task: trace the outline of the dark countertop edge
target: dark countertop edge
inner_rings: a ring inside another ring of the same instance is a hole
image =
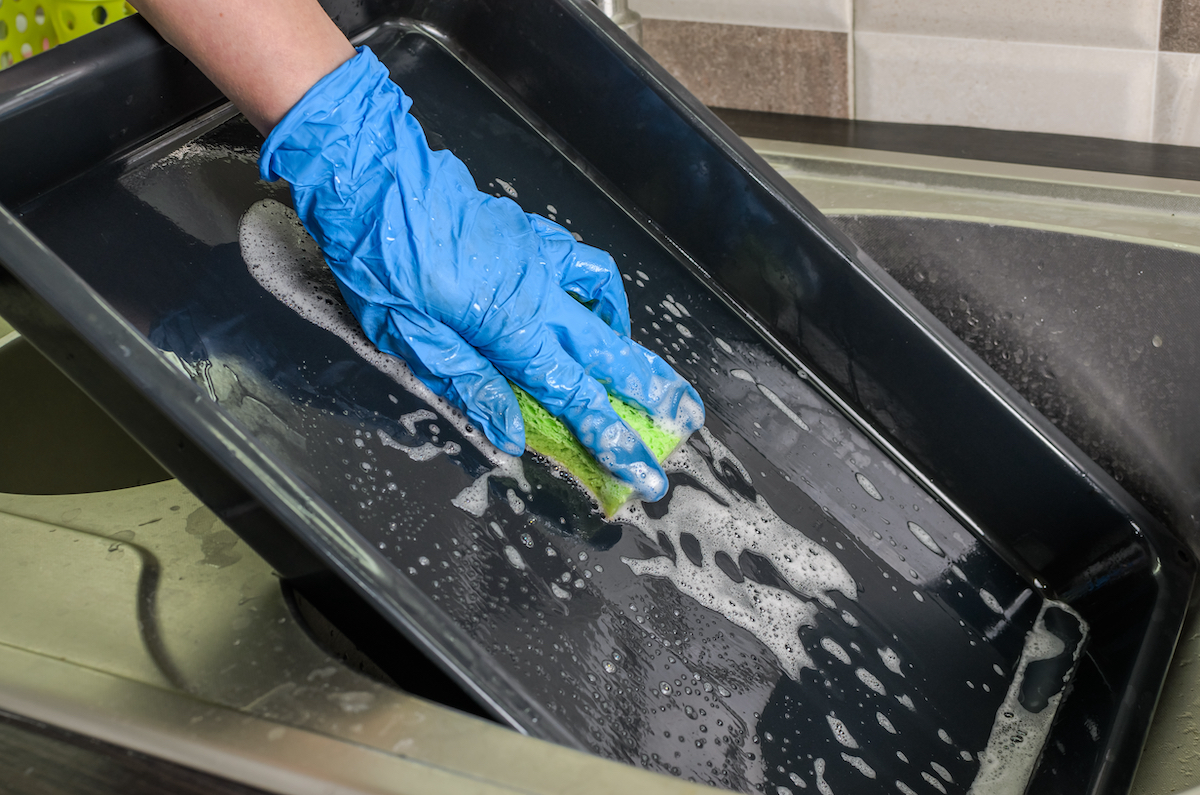
[[[1164,178],[1200,180],[1200,147],[1158,144],[1081,136],[962,127],[854,120],[719,108],[712,111],[739,136],[774,140],[1048,167]]]
[[[30,718],[0,710],[0,790],[6,793],[25,793],[43,795],[157,795],[168,792],[178,795],[268,795],[263,790],[135,751]]]

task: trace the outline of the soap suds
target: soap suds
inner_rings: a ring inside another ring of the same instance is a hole
[[[517,550],[512,545],[506,545],[503,550],[508,562],[515,568],[519,570],[524,570],[526,565],[523,559]]]
[[[874,484],[862,472],[858,472],[854,474],[860,486],[871,498],[877,501],[882,501],[883,497]]]
[[[294,210],[271,198],[254,203],[243,215],[239,224],[239,246],[250,273],[262,287],[306,320],[341,338],[364,359],[407,391],[427,403],[495,464],[502,465],[509,456],[493,446],[479,430],[470,425],[463,414],[417,379],[401,359],[379,351],[366,337],[344,301],[334,278],[324,261],[316,243],[303,228]],[[415,421],[438,418],[432,411],[422,409],[407,415],[406,430],[415,434]]]
[[[879,725],[892,735],[899,734],[891,722],[882,712],[877,712],[876,715]]]
[[[831,638],[826,637],[821,639],[820,643],[823,648],[845,665],[851,665],[851,659],[848,653],[835,641]]]
[[[518,193],[514,187],[508,182],[497,177],[494,182],[510,197],[514,199],[518,198]]]
[[[979,588],[979,595],[981,599],[989,609],[1000,615],[1004,615],[1004,610],[1002,606],[995,596],[985,589]]]
[[[930,534],[924,528],[912,521],[907,521],[908,530],[926,547],[940,557],[945,557],[945,553]]]
[[[410,435],[416,435],[416,423],[422,421],[437,420],[437,415],[426,409],[420,409],[403,415],[398,419],[402,425]]]
[[[769,401],[795,424],[803,430],[807,431],[811,430],[810,426],[806,423],[773,392],[762,384],[758,384],[758,389]]]
[[[923,780],[943,795],[946,795],[947,792],[943,784],[929,773],[922,771],[920,774]]]
[[[848,729],[842,721],[832,715],[827,715],[826,719],[835,738],[840,744],[850,749],[854,750],[859,748],[859,744],[851,734]]]
[[[475,481],[450,501],[452,505],[474,516],[483,516],[489,505],[489,492],[488,483],[491,478],[506,478],[514,480],[523,492],[531,494],[531,486],[526,478],[520,458],[499,453],[509,459],[505,461],[501,460],[499,465],[477,477]]]
[[[883,648],[878,650],[879,655],[886,668],[890,671],[898,675],[903,676],[900,659],[897,653],[889,648]]]
[[[1023,650],[1005,698],[998,709],[986,748],[978,754],[980,767],[968,793],[977,795],[1019,795],[1025,792],[1047,739],[1066,687],[1073,675],[1083,648],[1088,626],[1078,614],[1064,603],[1045,601],[1032,629],[1027,633]],[[1030,711],[1021,702],[1026,671],[1030,665],[1045,661],[1052,661],[1068,653],[1067,645],[1047,624],[1047,614],[1055,610],[1054,618],[1078,635],[1068,660],[1062,659],[1061,676],[1052,694],[1045,697],[1039,711]]]
[[[872,779],[876,778],[876,773],[864,760],[858,757],[842,752],[841,757],[849,764],[856,769],[863,775],[868,778]]]
[[[835,604],[829,594],[836,591],[851,599],[857,599],[857,588],[849,572],[831,553],[782,521],[760,495],[750,500],[726,487],[713,470],[722,467],[739,472],[748,485],[752,480],[743,465],[710,433],[702,427],[698,433],[712,458],[711,464],[694,444],[686,444],[664,462],[665,472],[687,474],[697,484],[677,485],[672,491],[662,518],[650,518],[638,502],[628,504],[614,517],[636,526],[653,543],[661,533],[679,550],[681,536],[687,532],[701,543],[702,565],[697,566],[681,556],[679,562],[667,556],[645,559],[621,558],[635,574],[669,579],[679,591],[750,632],[772,652],[785,672],[795,680],[804,668],[816,668],[798,635],[799,627],[814,626],[819,603],[833,609]],[[746,550],[766,558],[796,593],[755,582],[748,578],[737,583],[716,565],[715,554],[722,552],[735,562]]]
[[[863,668],[858,668],[855,672],[856,677],[866,685],[866,686],[879,695],[886,696],[886,691],[881,681],[873,674]]]
[[[825,780],[824,775],[826,764],[824,758],[818,758],[814,760],[814,772],[818,791],[823,795],[834,795],[833,790]]]

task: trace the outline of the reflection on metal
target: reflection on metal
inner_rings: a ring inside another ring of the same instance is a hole
[[[896,215],[976,221],[1075,233],[1200,252],[1200,183],[1193,181],[967,160],[871,150],[859,150],[824,145],[749,139],[751,146],[822,212],[832,215]]]
[[[629,8],[628,0],[594,0],[600,9],[636,42],[640,44],[642,36],[642,20],[640,15]]]

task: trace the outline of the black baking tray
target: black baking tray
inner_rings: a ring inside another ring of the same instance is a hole
[[[128,19],[0,74],[0,132],[11,156],[0,162],[0,313],[87,391],[138,440],[403,685],[414,646],[492,716],[524,732],[670,774],[744,791],[968,792],[987,748],[1004,751],[1002,771],[1029,769],[1031,792],[1122,792],[1128,788],[1188,601],[1194,570],[1192,554],[586,1],[326,3],[341,27],[372,47],[409,94],[433,146],[453,149],[484,188],[554,218],[613,255],[626,279],[637,340],[670,359],[706,400],[708,424],[673,460],[669,498],[606,521],[574,486],[533,456],[505,465],[447,409],[406,388],[394,362],[363,346],[313,252],[289,234],[287,188],[257,180],[260,137],[193,68],[138,19]],[[304,278],[288,287],[261,277],[277,263],[252,243],[274,233]]]

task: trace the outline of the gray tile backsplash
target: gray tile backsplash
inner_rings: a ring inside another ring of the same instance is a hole
[[[645,16],[644,47],[705,103],[720,107],[884,121],[905,121],[1200,145],[1200,0],[1075,0],[1059,4],[1028,0],[725,0],[631,0],[630,6]]]
[[[1164,51],[1191,53],[1200,53],[1200,0],[1162,0],[1161,18],[1160,49]]]
[[[849,117],[847,34],[838,32],[646,18],[643,27],[642,46],[705,104],[736,109],[837,117]]]

